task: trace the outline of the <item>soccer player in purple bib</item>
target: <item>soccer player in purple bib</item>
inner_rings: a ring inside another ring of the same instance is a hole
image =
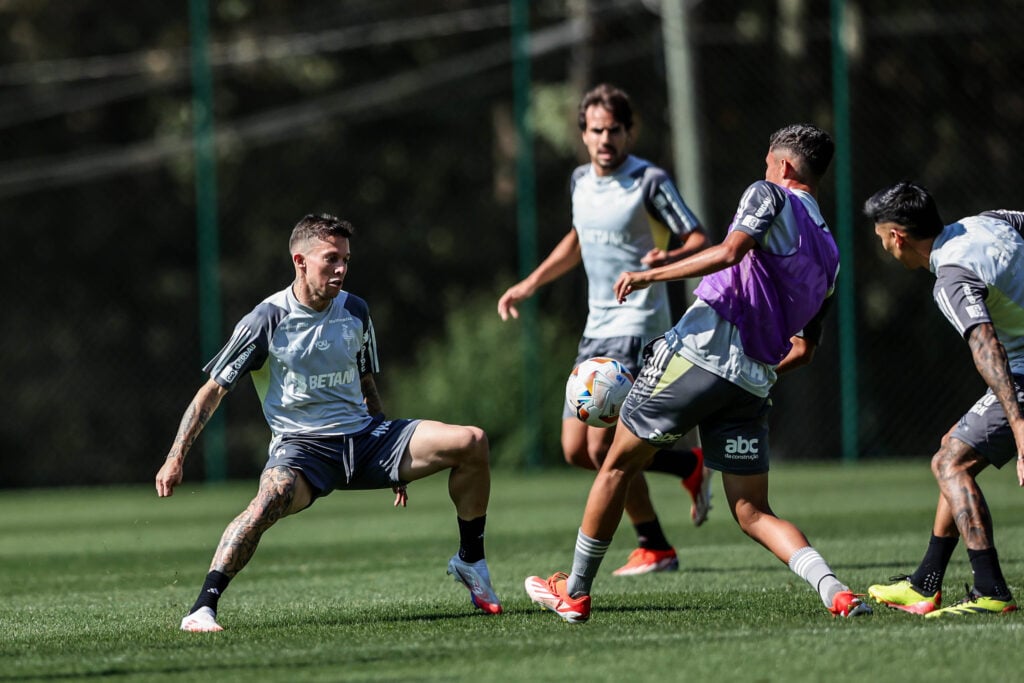
[[[572,228],[539,266],[530,275],[507,290],[498,301],[498,311],[503,320],[519,316],[515,305],[533,295],[540,287],[555,280],[583,264],[588,280],[588,316],[574,365],[594,356],[614,357],[636,377],[644,345],[671,325],[668,292],[664,283],[654,286],[622,305],[615,300],[613,285],[620,272],[665,264],[701,250],[707,243],[705,232],[663,169],[630,154],[633,114],[630,99],[623,91],[603,83],[585,94],[578,108],[578,125],[591,162],[576,168],[571,177]],[[639,544],[615,575],[626,576],[678,569],[678,555],[665,536],[649,496],[644,476],[637,476],[624,505],[634,527]],[[649,469],[678,477],[691,496],[691,520],[698,527],[706,520],[710,504],[710,471],[703,466],[701,450],[697,448],[656,454]],[[611,443],[615,429],[591,427],[580,421],[567,406],[563,413],[561,440],[565,460],[576,467],[598,470]],[[668,251],[673,234],[681,244]]]
[[[167,497],[181,481],[184,457],[226,394],[247,375],[251,375],[273,436],[257,494],[246,509],[225,528],[198,598],[181,623],[181,630],[197,632],[223,630],[216,618],[219,598],[231,580],[248,564],[263,534],[281,518],[301,511],[335,489],[393,489],[396,506],[407,504],[406,484],[444,470],[449,470],[449,493],[457,512],[460,548],[448,563],[448,572],[469,589],[473,605],[487,614],[500,614],[501,605],[491,586],[483,542],[490,483],[488,442],[485,433],[477,427],[450,425],[428,420],[386,419],[372,374],[379,371],[374,330],[366,301],[342,289],[350,264],[352,225],[329,215],[307,215],[294,227],[289,244],[295,275],[294,283],[264,300],[238,323],[228,343],[203,369],[210,376],[186,409],[170,451],[155,478],[158,496]]]
[[[1018,609],[1000,567],[994,542],[992,516],[975,477],[990,465],[999,468],[1014,460],[1019,484],[1024,487],[1024,266],[1024,213],[1017,211],[987,211],[944,226],[930,192],[916,183],[902,182],[878,191],[863,207],[884,249],[909,269],[928,268],[936,277],[933,293],[937,306],[969,345],[976,368],[989,388],[945,435],[930,464],[940,490],[930,541],[920,564],[911,576],[893,577],[894,583],[873,585],[868,589],[872,599],[892,607],[931,618],[980,614],[1002,614]],[[961,536],[965,543],[974,581],[963,600],[941,609],[941,587],[948,564]]]
[[[651,270],[621,273],[614,287],[619,302],[659,281],[705,276],[695,293],[697,300],[670,331],[646,347],[643,368],[623,407],[615,439],[591,489],[577,539],[571,573],[527,577],[524,587],[532,600],[573,624],[588,620],[591,610],[591,586],[623,513],[623,502],[631,482],[659,449],[665,448],[695,426],[699,427],[706,465],[721,472],[724,491],[733,516],[744,532],[775,555],[814,589],[829,612],[843,617],[870,613],[871,609],[843,584],[797,526],[776,516],[768,502],[768,432],[769,392],[778,374],[809,362],[818,341],[827,298],[832,294],[839,265],[838,250],[816,203],[817,187],[832,158],[834,146],[828,133],[811,125],[790,125],[775,132],[770,138],[764,179],[746,189],[724,242],[680,261]]]

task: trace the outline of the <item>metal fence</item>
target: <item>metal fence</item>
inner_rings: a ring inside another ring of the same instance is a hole
[[[217,149],[222,335],[253,305],[292,277],[284,248],[291,225],[308,210],[333,210],[363,224],[351,286],[370,301],[387,368],[415,363],[417,342],[444,334],[445,305],[490,291],[495,299],[517,272],[511,63],[507,3],[419,2],[298,3],[231,14],[245,3],[211,4]],[[189,82],[178,60],[187,43],[187,16],[162,17],[162,28],[104,34],[110,41],[73,41],[78,53],[47,57],[32,49],[26,28],[44,17],[0,9],[0,22],[11,36],[0,72],[0,139],[8,153],[0,165],[0,205],[10,246],[0,256],[8,292],[7,321],[0,345],[0,372],[7,390],[0,434],[0,487],[149,481],[162,461],[183,409],[202,380]],[[853,210],[879,186],[907,177],[929,185],[947,222],[991,208],[1024,208],[1018,151],[1024,142],[1024,50],[1019,46],[1023,2],[718,0],[685,3],[694,67],[705,224],[720,239],[745,186],[761,176],[768,135],[783,124],[804,120],[834,126],[831,11],[839,7],[846,19]],[[923,456],[983,389],[966,346],[931,303],[931,275],[906,272],[882,255],[870,226],[853,214],[853,268],[839,279],[855,295],[856,376],[842,376],[838,315],[831,315],[815,364],[782,379],[775,392],[772,457],[838,459],[842,450],[841,381],[855,382],[857,457]],[[674,169],[660,2],[567,0],[531,3],[534,144],[539,249],[543,255],[568,229],[567,179],[580,154],[573,109],[585,86],[611,81],[631,92],[641,118],[637,154]],[[241,390],[225,402],[229,476],[253,476],[262,462],[267,435],[253,391]],[[571,278],[541,295],[541,315],[581,324],[584,299],[579,280]],[[841,224],[830,175],[821,196],[822,211],[834,226]],[[187,477],[204,476],[200,453],[191,457]],[[402,392],[401,377],[384,375],[386,391]],[[124,76],[134,57],[142,65],[132,81]],[[547,372],[564,373],[564,362],[553,358]],[[550,435],[549,460],[557,460],[557,437]],[[94,20],[112,11],[96,2]]]

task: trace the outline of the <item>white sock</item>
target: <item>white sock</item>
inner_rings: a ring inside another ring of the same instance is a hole
[[[589,595],[593,581],[611,541],[601,541],[591,538],[583,533],[581,528],[578,533],[572,570],[566,585],[566,589],[570,596],[575,598],[585,594]]]
[[[807,546],[794,552],[789,561],[788,565],[791,570],[807,582],[818,592],[821,599],[826,607],[831,607],[835,594],[850,589],[838,580],[823,557],[812,546]]]

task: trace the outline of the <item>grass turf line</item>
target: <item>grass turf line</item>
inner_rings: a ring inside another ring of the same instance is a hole
[[[810,588],[740,532],[727,512],[718,477],[711,518],[700,530],[688,524],[689,499],[676,482],[658,474],[647,477],[664,527],[680,553],[680,572],[632,578],[610,576],[633,547],[633,532],[624,520],[595,585],[593,617],[588,625],[570,626],[530,604],[521,587],[524,576],[567,569],[591,474],[560,469],[536,474],[494,472],[486,545],[494,581],[507,613],[497,618],[480,615],[471,607],[466,591],[445,575],[446,562],[457,546],[457,528],[442,476],[411,485],[410,509],[393,509],[391,492],[336,493],[269,531],[249,567],[232,584],[221,603],[222,634],[183,634],[175,627],[196,595],[220,532],[254,494],[256,481],[218,486],[187,483],[170,499],[158,500],[151,486],[0,492],[0,681],[69,680],[369,681],[552,681],[580,677],[598,681],[634,680],[801,681],[879,679],[937,681],[1004,677],[1007,643],[1021,639],[1024,621],[1018,614],[937,623],[879,607],[872,618],[833,620]],[[888,464],[831,465],[777,464],[771,477],[775,512],[796,522],[854,591],[913,569],[926,545],[937,493],[925,459]],[[994,517],[1004,571],[1013,591],[1024,598],[1024,495],[1008,470],[987,472],[980,478]],[[958,598],[971,573],[962,544],[956,551],[944,586],[947,604]]]

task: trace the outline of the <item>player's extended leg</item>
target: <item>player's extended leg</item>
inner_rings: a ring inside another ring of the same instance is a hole
[[[525,588],[532,601],[554,612],[569,623],[581,623],[589,619],[591,586],[623,514],[627,492],[632,480],[643,471],[656,449],[638,438],[627,429],[618,429],[612,446],[592,485],[581,526],[577,538],[571,575],[559,572],[546,579],[536,576],[526,577]]]
[[[229,583],[247,564],[253,555],[264,532],[284,517],[306,508],[312,500],[312,491],[304,476],[298,471],[288,467],[273,467],[265,470],[261,476],[258,492],[244,511],[237,516],[226,528],[211,562],[210,569],[198,598],[182,622],[181,629],[188,631],[222,631],[215,619],[219,599]]]
[[[975,583],[963,601],[954,605],[928,613],[928,617],[982,613],[998,613],[1014,611],[1016,606],[1001,570],[993,539],[993,525],[988,505],[976,480],[977,475],[989,465],[988,460],[967,444],[956,438],[946,438],[932,460],[932,470],[948,510],[944,510],[941,501],[937,509],[936,526],[941,528],[946,515],[951,516],[967,548]]]
[[[633,481],[628,490],[625,505],[625,511],[634,527],[636,533],[638,546],[630,555],[625,565],[615,570],[614,574],[619,576],[636,575],[659,571],[670,571],[678,568],[677,553],[665,536],[652,503],[646,481],[640,474]],[[574,417],[563,419],[561,440],[564,457],[569,464],[585,469],[598,470],[603,462],[614,438],[615,428],[598,428],[589,426]]]
[[[418,424],[399,466],[399,479],[410,482],[426,477],[446,469],[450,470],[448,482],[449,495],[455,506],[460,535],[459,552],[449,560],[447,572],[468,589],[474,606],[488,614],[500,614],[502,610],[499,600],[492,587],[484,551],[484,534],[490,487],[489,447],[486,435],[482,429],[472,426],[451,425],[435,421],[422,420]]]
[[[421,420],[410,441],[408,451],[399,465],[399,477],[404,481],[414,481],[444,470],[449,470],[448,492],[460,518],[468,520],[486,515],[490,490],[489,447],[486,435],[482,429],[474,426],[451,425],[435,421]]]
[[[790,522],[776,516],[768,503],[768,473],[745,475],[723,473],[722,479],[726,497],[734,518],[745,533],[770,551],[817,591],[824,605],[835,615],[845,617],[871,613],[870,608],[851,592],[847,586],[839,581],[825,560],[810,544],[803,532]]]

